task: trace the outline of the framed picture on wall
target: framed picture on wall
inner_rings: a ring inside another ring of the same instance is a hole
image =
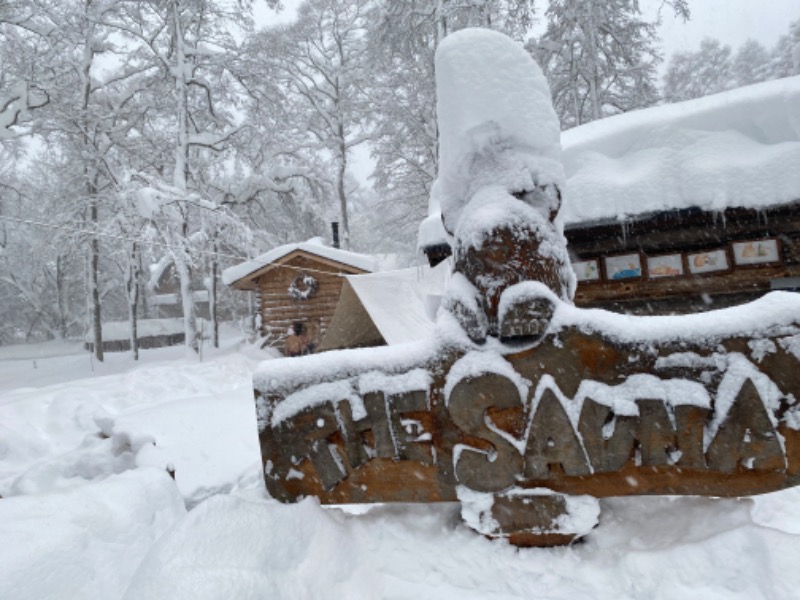
[[[693,274],[700,274],[726,271],[730,269],[730,264],[727,252],[723,249],[714,250],[690,254],[687,255],[689,272]]]
[[[621,280],[641,277],[641,260],[639,254],[631,254],[607,257],[605,259],[606,277],[610,280]]]
[[[596,259],[582,261],[571,263],[578,282],[593,282],[600,281],[601,278],[599,264]]]
[[[671,254],[666,255],[647,257],[648,277],[652,279],[656,278],[671,277],[679,276],[684,274],[684,268],[681,254]]]
[[[734,262],[737,265],[753,265],[780,262],[780,251],[777,239],[762,239],[764,240],[748,241],[732,243]]]

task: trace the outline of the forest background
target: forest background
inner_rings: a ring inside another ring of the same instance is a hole
[[[800,73],[800,14],[784,14],[785,30],[768,45],[751,38],[733,48],[711,37],[666,56],[659,32],[692,21],[689,0],[639,2],[635,0],[310,0],[292,3],[283,14],[277,0],[1,0],[0,5],[0,344],[87,335],[102,361],[102,322],[144,319],[153,315],[152,299],[167,272],[177,281],[188,349],[197,349],[194,292],[206,291],[213,333],[221,315],[246,317],[252,310],[240,293],[233,293],[218,282],[221,269],[281,244],[327,235],[332,221],[340,222],[345,249],[393,256],[395,264],[405,266],[415,261],[416,228],[427,214],[430,189],[438,168],[433,56],[438,42],[451,32],[467,26],[491,27],[518,39],[544,69],[563,130],[625,112]]]

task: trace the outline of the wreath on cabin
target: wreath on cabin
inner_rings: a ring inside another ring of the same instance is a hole
[[[301,273],[296,276],[289,287],[288,290],[290,297],[294,300],[307,300],[315,294],[318,288],[318,281],[313,276]]]

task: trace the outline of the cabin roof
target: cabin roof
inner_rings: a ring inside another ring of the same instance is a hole
[[[370,256],[323,245],[314,239],[306,242],[289,244],[277,247],[255,258],[224,270],[222,274],[222,281],[227,285],[243,289],[248,288],[250,282],[270,269],[289,261],[299,255],[305,255],[311,258],[330,264],[341,265],[347,271],[373,272],[376,268],[376,260]]]

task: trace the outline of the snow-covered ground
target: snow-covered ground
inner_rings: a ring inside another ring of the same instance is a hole
[[[186,358],[182,348],[144,350],[139,365],[120,353],[92,369],[87,357],[68,345],[3,348],[0,364],[0,596],[4,600],[52,598],[195,598],[435,598],[439,599],[564,598],[701,598],[796,599],[800,583],[800,491],[791,490],[752,499],[666,498],[604,499],[600,525],[583,543],[567,548],[523,550],[484,539],[461,524],[457,505],[387,505],[352,511],[320,507],[313,498],[291,506],[268,499],[262,483],[250,378],[259,354],[230,337],[223,350],[205,353],[203,362]],[[175,482],[166,473],[167,465],[175,469]]]

